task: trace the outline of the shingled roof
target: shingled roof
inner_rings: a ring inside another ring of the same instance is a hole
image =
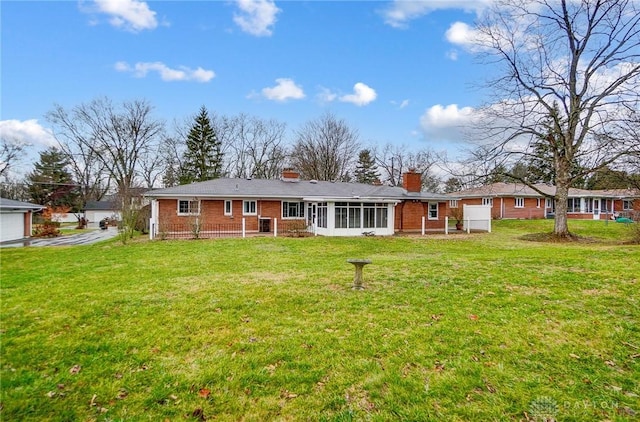
[[[325,199],[338,200],[366,199],[371,200],[402,200],[409,199],[446,201],[449,197],[439,194],[423,192],[411,193],[400,187],[340,182],[292,180],[247,179],[235,178],[220,178],[207,181],[148,191],[143,196],[154,198],[165,197],[234,198],[275,198],[279,199],[294,198],[301,198],[320,201]]]
[[[0,209],[7,210],[39,210],[45,208],[45,206],[19,201],[4,198],[0,198]]]
[[[539,197],[543,195],[528,185],[520,184],[499,182],[466,190],[456,192],[449,194],[452,197],[464,198],[477,197],[509,197],[513,196],[530,197]],[[640,192],[629,189],[599,190],[593,190],[570,188],[568,193],[569,197],[591,197],[614,198],[640,197]],[[534,184],[536,188],[547,196],[554,197],[557,187],[545,184]]]

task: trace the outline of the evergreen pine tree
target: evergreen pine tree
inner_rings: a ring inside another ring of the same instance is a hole
[[[447,193],[451,193],[456,192],[462,190],[462,184],[459,178],[451,177],[445,181],[444,188],[444,192]]]
[[[195,121],[188,134],[186,142],[187,149],[184,154],[180,177],[179,176],[180,184],[185,184],[219,178],[221,176],[222,164],[222,158],[221,145],[213,128],[206,108],[202,106],[199,114],[195,117]]]
[[[69,207],[74,210],[79,209],[77,187],[73,180],[71,173],[67,170],[68,162],[67,158],[63,152],[57,149],[52,147],[40,153],[39,161],[36,163],[33,171],[27,175],[27,183],[28,189],[32,202],[50,207]]]
[[[554,136],[553,120],[550,116],[547,120],[542,123],[548,134],[543,138],[538,139],[534,141],[532,154],[528,164],[528,181],[531,183],[544,183],[552,185],[556,185],[556,172],[553,152],[549,140]],[[582,170],[582,168],[576,157],[571,164],[570,175],[575,178]],[[572,186],[580,188],[584,186],[585,180],[581,177],[575,180]],[[554,111],[550,114],[558,116],[559,113],[557,104],[554,104]],[[561,144],[557,140],[555,144]]]
[[[358,161],[355,172],[354,171],[355,178],[358,183],[371,184],[375,182],[380,179],[380,174],[376,171],[376,167],[374,159],[368,149],[363,149],[365,150],[360,151]]]

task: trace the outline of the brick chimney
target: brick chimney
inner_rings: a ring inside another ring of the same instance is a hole
[[[421,173],[417,173],[414,169],[409,169],[409,171],[403,174],[403,179],[402,177],[403,184],[403,188],[409,192],[421,192]]]
[[[300,177],[299,173],[294,170],[290,168],[286,168],[282,170],[281,180],[286,181],[299,181],[299,177]]]

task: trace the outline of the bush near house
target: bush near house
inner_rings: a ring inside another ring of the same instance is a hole
[[[591,241],[559,244],[522,241],[523,234],[552,231],[553,221],[495,221],[492,234],[339,238],[326,237],[229,239],[118,243],[113,241],[83,247],[6,249],[2,251],[2,294],[1,413],[3,420],[414,420],[634,420],[639,413],[640,357],[640,248],[623,244],[629,227],[614,222],[584,221],[569,224],[573,231]],[[354,272],[350,257],[373,260],[364,270],[364,291],[351,290]]]

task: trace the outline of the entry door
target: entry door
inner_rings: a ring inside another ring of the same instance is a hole
[[[594,198],[593,201],[593,219],[595,220],[599,220],[600,218],[600,199],[598,198]]]
[[[309,229],[312,229],[316,221],[317,203],[308,203],[307,206],[307,214],[306,212],[307,220],[307,224],[309,227]]]

